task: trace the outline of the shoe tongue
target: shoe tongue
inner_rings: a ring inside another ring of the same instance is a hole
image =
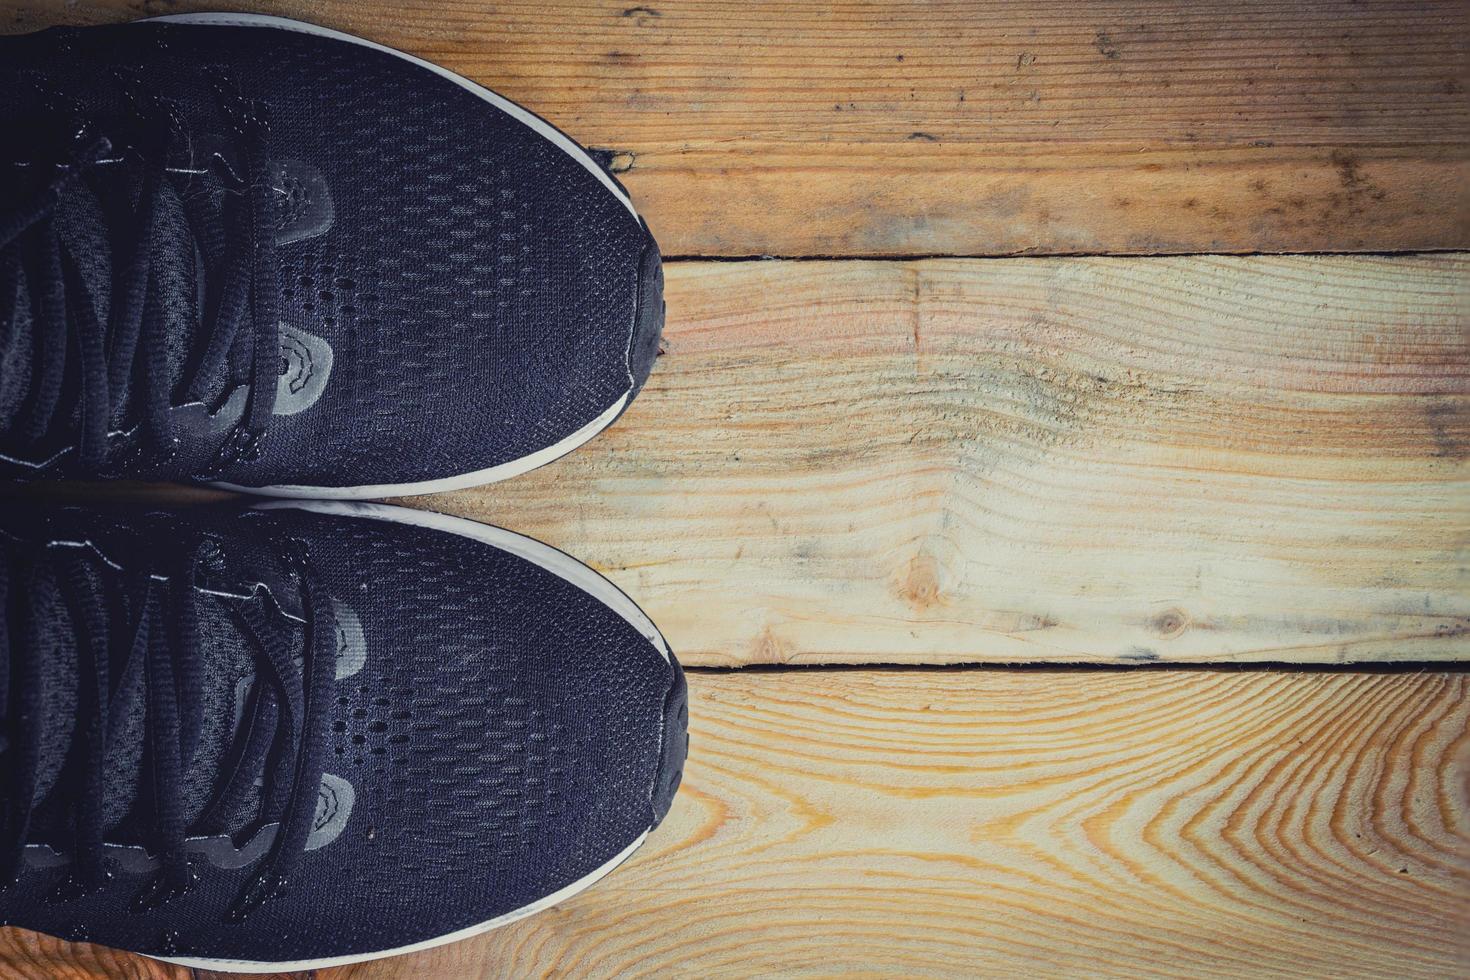
[[[206,299],[207,263],[198,243],[197,226],[208,224],[191,220],[192,192],[172,175],[160,178],[151,206],[151,232],[147,262],[150,281],[142,317],[143,326],[128,391],[113,393],[119,408],[114,420],[129,416],[143,385],[142,362],[154,353],[148,347],[150,336],[162,336],[164,364],[172,405],[183,392],[179,391],[192,360],[201,354],[207,341],[200,323]],[[100,188],[114,233],[109,240],[109,219],[96,195],[84,192],[69,195],[66,209],[57,216],[74,261],[87,264],[79,270],[93,295],[102,298],[97,311],[105,324],[114,278],[129,275],[129,258],[149,217],[140,213],[143,178],[131,169],[120,167]],[[118,258],[116,269],[109,266],[110,255]],[[135,284],[118,281],[124,290]]]
[[[216,794],[226,774],[222,771],[240,732],[239,702],[257,682],[257,659],[229,606],[234,603],[268,601],[213,594],[202,580],[196,593],[197,651],[183,663],[192,676],[179,682],[176,704],[180,719],[181,763],[179,791],[186,827],[194,825]],[[45,717],[56,720],[42,729],[37,801],[43,801],[34,825],[59,851],[70,847],[71,808],[76,804],[64,793],[53,793],[66,763],[77,764],[90,709],[84,708],[80,677],[91,661],[78,649],[79,637],[59,588],[44,577],[37,598],[44,628],[37,663],[41,666]],[[146,664],[141,662],[124,678],[114,697],[104,772],[102,818],[107,840],[117,843],[148,843],[147,759],[150,739],[156,736]],[[85,573],[99,594],[118,596],[130,624],[136,615],[115,582],[104,582],[102,577],[116,574],[94,561]],[[119,671],[127,652],[119,647],[132,638],[113,634],[113,668]],[[172,625],[168,612],[150,619],[151,629],[169,629]],[[133,827],[130,815],[141,815],[142,824]],[[290,620],[282,620],[282,630],[291,631]]]
[[[30,379],[34,376],[33,351],[33,322],[30,310],[30,291],[17,253],[13,249],[8,257],[0,257],[0,419],[15,419],[28,393]]]
[[[153,208],[154,233],[149,262],[152,284],[143,314],[144,324],[161,324],[166,371],[171,391],[179,386],[196,346],[204,342],[197,322],[204,297],[205,268],[182,196],[169,180],[161,181]],[[117,213],[110,220],[99,198],[88,186],[76,184],[61,196],[51,216],[71,270],[101,328],[110,322],[115,274],[127,274],[123,268],[113,268],[113,255],[131,249],[138,219]],[[29,278],[36,270],[20,260],[20,250],[12,250],[0,263],[0,419],[13,417],[25,402],[35,375],[35,329],[50,327],[32,316],[33,300],[44,288]],[[105,179],[102,193],[115,200],[130,202],[137,193],[135,177],[121,175]],[[112,414],[114,423],[130,414],[142,373],[136,370],[125,391],[109,393],[118,410]],[[146,327],[136,357],[148,357]],[[111,240],[109,227],[120,226],[122,238]],[[76,405],[82,401],[79,392],[65,396]],[[70,384],[79,383],[79,376],[72,374]]]
[[[160,183],[154,211],[153,247],[150,255],[153,283],[145,309],[145,323],[156,317],[163,325],[167,371],[171,390],[178,387],[191,357],[200,352],[194,350],[194,345],[202,340],[198,322],[204,272],[183,200],[171,181],[166,180]]]
[[[192,665],[196,675],[186,683],[192,691],[181,690],[178,704],[181,726],[181,783],[179,787],[185,826],[190,826],[198,819],[217,790],[222,777],[222,766],[237,735],[236,693],[244,682],[253,681],[256,662],[223,598],[201,595],[197,604],[198,622],[197,656]],[[149,699],[143,671],[133,675],[133,690],[119,693],[124,713],[114,721],[114,742],[109,745],[104,816],[104,826],[117,827],[134,809],[143,786],[149,729]]]
[[[65,245],[69,262],[75,269],[81,285],[91,303],[99,324],[106,324],[109,318],[112,287],[111,249],[108,240],[107,225],[102,208],[95,195],[84,188],[65,195],[58,203],[54,215],[57,233]]]
[[[0,419],[13,418],[26,399],[37,372],[34,360],[35,324],[32,312],[32,300],[44,289],[31,281],[19,249],[11,249],[0,261]],[[106,222],[95,197],[84,187],[63,196],[56,206],[53,215],[58,235],[64,243],[81,288],[90,300],[99,324],[105,324],[110,310],[111,288],[110,251],[106,236]]]
[[[211,413],[254,365],[252,329],[237,329],[227,356],[208,377],[190,378],[210,339],[200,322],[213,290],[223,286],[209,277],[218,275],[230,247],[224,232],[227,191],[218,176],[206,165],[216,152],[197,149],[196,158],[176,161],[180,166],[160,178],[151,206],[150,285],[142,322],[159,325],[171,405],[181,405],[191,393],[181,389],[189,377]],[[93,168],[84,182],[73,185],[62,197],[51,218],[100,325],[109,324],[115,277],[128,274],[124,257],[132,253],[144,217],[138,214],[144,178],[134,167]],[[0,260],[0,419],[13,416],[25,403],[35,371],[35,328],[31,302],[41,287],[29,281],[17,249]],[[335,221],[331,196],[318,172],[297,161],[271,163],[276,213],[272,231],[279,245],[323,234]],[[114,424],[136,416],[136,400],[141,396],[142,370],[135,370],[123,391],[111,392]],[[136,357],[150,357],[146,330]],[[289,363],[291,342],[282,337],[282,360]],[[75,392],[68,400],[81,404]]]
[[[23,583],[28,602],[32,607],[35,632],[28,642],[35,647],[25,667],[32,672],[40,694],[41,711],[34,721],[39,727],[35,800],[44,800],[54,787],[64,765],[73,734],[73,719],[78,718],[80,680],[77,629],[73,626],[62,591],[53,576],[40,574]]]

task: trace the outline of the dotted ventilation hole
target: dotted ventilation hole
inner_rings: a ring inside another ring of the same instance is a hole
[[[414,689],[395,684],[393,678],[383,674],[375,679],[364,680],[336,699],[338,710],[331,724],[332,752],[355,766],[376,773],[405,762],[410,726],[413,721]]]
[[[377,295],[361,293],[357,277],[340,258],[318,264],[315,258],[308,256],[296,262],[285,262],[279,267],[283,318],[310,329],[313,321],[324,327],[331,327],[339,322],[354,323],[361,312],[374,310],[378,302]]]

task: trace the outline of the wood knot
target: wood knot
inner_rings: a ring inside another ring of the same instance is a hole
[[[940,585],[938,564],[931,555],[918,555],[910,562],[899,588],[899,594],[908,604],[916,610],[922,611],[940,602]]]
[[[1189,625],[1189,618],[1183,611],[1176,608],[1171,608],[1154,617],[1152,624],[1154,630],[1163,638],[1174,638],[1185,632]]]

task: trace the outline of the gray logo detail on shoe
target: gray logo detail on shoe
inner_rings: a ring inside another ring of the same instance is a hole
[[[297,159],[287,158],[267,161],[268,173],[275,204],[275,240],[277,245],[285,245],[322,235],[334,225],[335,207],[329,186],[320,171],[310,163]],[[203,178],[221,166],[237,183],[244,179],[239,154],[231,141],[213,134],[205,134],[194,138],[190,165],[175,171]],[[216,196],[225,192],[219,182],[207,181],[197,185]]]
[[[325,389],[333,364],[333,349],[323,338],[282,323],[280,327],[281,371],[278,381],[274,414],[284,416],[300,413],[317,402]]]
[[[335,679],[339,681],[351,677],[360,671],[365,664],[367,657],[366,641],[360,619],[352,609],[343,603],[333,600],[332,605],[337,637],[337,651]]]
[[[328,845],[340,836],[348,821],[355,802],[355,789],[346,779],[324,772],[319,790],[317,806],[312,829],[307,839],[306,850],[315,850]]]
[[[334,359],[332,347],[325,339],[283,323],[279,326],[280,346],[280,371],[277,381],[276,401],[273,414],[280,416],[295,415],[308,409],[320,399],[328,382]],[[183,431],[227,433],[238,424],[248,407],[248,390],[244,385],[233,389],[222,405],[212,413],[203,403],[193,402],[171,408],[170,414]]]
[[[299,160],[287,159],[271,162],[272,187],[277,199],[278,209],[276,245],[284,245],[314,237],[326,232],[334,224],[335,210],[329,187],[320,172],[309,164]]]

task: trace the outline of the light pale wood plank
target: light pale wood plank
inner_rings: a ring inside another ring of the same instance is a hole
[[[607,573],[649,609],[687,662],[703,665],[833,662],[1259,661],[1322,662],[1470,659],[1470,257],[1389,257],[672,264],[667,350],[646,392],[614,429],[563,461],[505,484],[403,502],[507,525],[563,547]],[[31,494],[195,500],[210,495],[194,489],[47,485]]]
[[[406,49],[473,77],[540,112],[587,144],[608,150],[670,255],[868,255],[1429,249],[1470,245],[1470,7],[1458,0],[1402,3],[1128,0],[1121,2],[859,0],[806,5],[776,0],[581,0],[552,4],[531,0],[407,0],[392,4],[339,0],[0,0],[0,24],[12,31],[198,9],[242,9],[310,19]]]
[[[407,977],[897,976],[1449,977],[1470,969],[1470,701],[1465,674],[1381,675],[1159,671],[1026,673],[972,670],[705,674],[691,677],[692,753],[682,791],[667,822],[634,859],[596,888],[538,918],[435,952],[322,973],[323,980],[394,980]]]
[[[406,503],[501,523],[567,549],[607,573],[642,603],[690,664],[974,661],[1336,661],[1467,658],[1470,641],[1470,257],[1425,257],[1054,259],[679,264],[669,267],[667,347],[645,392],[618,425],[566,459],[509,483]]]

